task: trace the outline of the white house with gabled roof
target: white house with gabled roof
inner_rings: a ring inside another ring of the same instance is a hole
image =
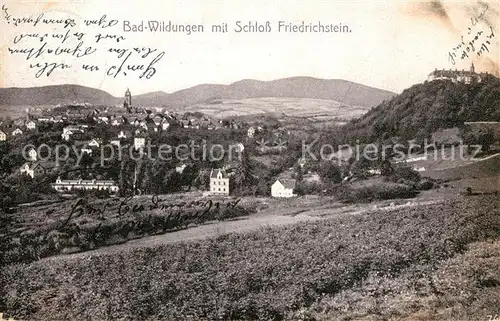
[[[271,197],[289,198],[297,196],[297,195],[293,193],[296,185],[296,180],[290,179],[278,179],[271,187]]]
[[[16,136],[24,134],[23,133],[23,132],[20,128],[16,128],[11,134],[13,135],[11,136]]]
[[[28,151],[27,155],[29,160],[34,161],[38,160],[37,159],[37,155],[38,156],[37,152],[34,148],[30,148]]]
[[[211,194],[216,195],[229,195],[230,191],[229,182],[229,177],[224,169],[212,169],[210,176],[210,190]]]
[[[35,130],[36,128],[36,123],[32,120],[28,120],[25,124],[26,127],[30,130]]]

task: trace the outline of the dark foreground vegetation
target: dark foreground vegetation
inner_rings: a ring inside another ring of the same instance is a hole
[[[466,265],[457,269],[456,257],[470,257],[468,250],[471,242],[497,239],[500,235],[500,218],[497,199],[487,196],[470,196],[431,205],[340,217],[241,234],[231,234],[212,239],[104,254],[80,254],[68,257],[60,256],[25,264],[14,264],[3,268],[0,291],[0,310],[16,318],[27,320],[217,320],[301,320],[402,319],[413,320],[420,310],[431,315],[426,320],[444,320],[486,319],[488,315],[498,313],[498,293],[500,282],[498,267],[491,263]],[[443,263],[451,274],[441,274]]]
[[[17,262],[31,262],[41,258],[63,253],[70,253],[90,250],[104,246],[123,243],[129,240],[173,231],[215,220],[221,221],[231,219],[249,214],[253,210],[239,205],[239,200],[226,200],[226,202],[196,199],[168,203],[156,196],[148,198],[113,198],[102,200],[98,200],[94,198],[80,198],[76,200],[52,204],[48,206],[30,207],[11,214],[2,213],[2,227],[0,231],[0,266]]]

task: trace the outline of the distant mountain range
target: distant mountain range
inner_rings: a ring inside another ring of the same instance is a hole
[[[177,109],[195,104],[208,102],[220,99],[239,99],[269,97],[288,97],[333,100],[349,106],[374,107],[383,101],[391,98],[396,95],[395,93],[344,80],[332,79],[327,80],[308,77],[291,77],[272,81],[242,80],[229,85],[209,84],[204,84],[171,93],[160,91],[133,96],[132,101],[134,105],[146,107],[167,107],[173,109]],[[123,97],[115,97],[102,90],[76,85],[56,85],[50,86],[23,88],[0,88],[0,105],[51,105],[76,103],[87,103],[95,105],[117,105],[123,102]]]

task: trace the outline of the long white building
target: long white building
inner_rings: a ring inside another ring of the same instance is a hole
[[[61,192],[70,192],[76,190],[106,190],[112,193],[118,192],[118,187],[113,180],[84,180],[80,179],[76,180],[61,180],[59,177],[54,184],[53,182],[51,185],[56,191]]]

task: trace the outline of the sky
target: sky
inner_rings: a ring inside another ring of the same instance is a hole
[[[329,79],[343,79],[382,89],[399,92],[416,83],[423,82],[433,69],[468,69],[473,61],[477,71],[499,75],[499,44],[498,25],[500,10],[499,1],[484,2],[470,1],[449,2],[427,1],[308,1],[286,0],[264,1],[223,0],[161,1],[81,1],[3,1],[0,16],[0,87],[28,87],[72,83],[102,89],[116,96],[122,96],[127,87],[135,94],[157,91],[171,92],[204,83],[228,84],[244,79],[270,80],[296,76],[307,76]],[[156,73],[149,79],[139,78],[140,72],[119,73],[116,77],[106,75],[110,66],[119,66],[122,60],[106,50],[110,48],[130,49],[149,47],[157,50],[142,60],[135,52],[127,62],[147,65],[158,53],[165,53],[155,65]],[[69,28],[71,34],[83,32],[83,47],[91,46],[96,52],[78,59],[63,53],[57,56],[46,53],[26,60],[26,54],[11,54],[8,49],[37,49],[47,40],[47,48],[67,47],[74,48],[79,41],[74,35],[62,43],[56,38],[50,38],[52,34],[64,33]],[[171,22],[175,24],[204,24],[204,33],[124,32],[124,21],[137,24],[152,20]],[[286,33],[277,31],[278,21],[347,25],[351,32],[337,33]],[[19,23],[15,26],[15,18],[36,17],[42,13],[44,18],[59,19],[74,19],[76,26],[64,29],[61,24],[39,24]],[[268,33],[238,33],[234,31],[237,21],[265,24],[269,20],[272,30]],[[482,31],[475,44],[475,52],[469,52],[469,57],[461,59],[462,48],[452,51],[461,43],[462,35],[467,43],[478,31]],[[99,20],[104,14],[108,20],[117,20],[115,25],[105,29],[95,26],[84,26],[84,20]],[[57,68],[48,76],[35,77],[36,72],[46,63],[57,65],[64,64],[72,66],[64,69]],[[126,40],[105,39],[96,44],[94,36],[98,33],[123,36]],[[43,41],[35,37],[26,37],[14,44],[15,37],[24,34],[49,34]],[[211,32],[212,25],[228,23],[228,33]],[[485,40],[491,42],[481,56],[475,54]],[[81,69],[83,64],[99,66],[100,70],[92,72]],[[449,52],[456,52],[455,65],[450,62]],[[473,26],[471,18],[478,18]]]

